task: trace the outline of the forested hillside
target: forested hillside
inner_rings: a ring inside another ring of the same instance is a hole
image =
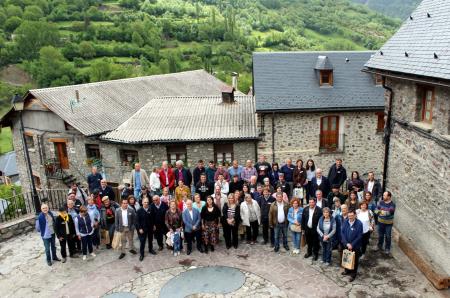
[[[363,6],[351,3],[347,0],[123,0],[116,1],[88,0],[0,0],[0,68],[10,65],[29,74],[31,78],[30,85],[15,87],[4,82],[0,84],[0,98],[4,100],[2,107],[9,105],[10,95],[17,91],[21,92],[31,86],[43,87],[90,82],[203,68],[214,73],[221,79],[229,81],[231,71],[240,73],[240,89],[246,92],[251,84],[251,55],[252,51],[291,50],[353,50],[376,49],[398,28],[400,22],[376,13]],[[7,81],[7,76],[0,73],[0,80]]]
[[[403,19],[410,15],[413,10],[417,7],[421,0],[353,0],[354,2],[364,4],[370,8],[380,12],[388,16],[397,17]]]

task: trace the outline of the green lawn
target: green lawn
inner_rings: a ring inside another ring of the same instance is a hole
[[[12,141],[12,133],[10,128],[8,127],[6,127],[1,129],[0,138],[0,154],[2,154],[13,150]]]

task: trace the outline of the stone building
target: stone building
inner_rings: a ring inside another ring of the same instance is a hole
[[[365,65],[367,72],[383,76],[387,99],[386,110],[388,115],[387,136],[388,146],[386,153],[385,187],[392,192],[397,208],[395,219],[395,227],[411,241],[411,255],[418,265],[436,285],[444,283],[450,285],[450,175],[450,51],[450,1],[424,0],[405,22],[399,30]],[[435,278],[441,272],[444,278]]]
[[[256,146],[256,138],[254,104],[252,97],[245,96],[203,70],[170,74],[118,80],[62,87],[31,90],[25,95],[25,109],[23,113],[24,131],[29,150],[34,179],[38,188],[66,188],[66,184],[73,182],[86,183],[85,179],[92,165],[97,165],[111,185],[123,184],[123,177],[127,178],[135,162],[140,161],[143,167],[148,170],[166,160],[173,162],[177,159],[185,160],[190,167],[199,159],[223,161],[235,157],[240,159],[255,158]],[[23,152],[23,145],[18,114],[11,109],[1,120],[1,126],[12,126],[14,147],[17,154],[17,165],[23,187],[29,189],[30,183]]]
[[[360,71],[374,52],[281,52],[279,53],[254,53],[253,57],[254,93],[258,118],[258,125],[261,141],[258,146],[258,152],[263,153],[272,160],[283,161],[288,157],[294,159],[301,158],[305,161],[311,158],[322,168],[328,168],[338,156],[342,158],[348,170],[357,170],[361,175],[373,169],[378,175],[382,172],[383,160],[384,98],[380,78]]]

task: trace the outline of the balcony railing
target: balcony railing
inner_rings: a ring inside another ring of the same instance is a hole
[[[47,159],[44,165],[45,167],[45,172],[47,177],[51,178],[62,179],[64,175],[64,171],[61,166],[60,162],[56,159],[52,158],[53,159]]]
[[[319,151],[322,153],[344,152],[345,142],[345,134],[321,134],[320,137]]]

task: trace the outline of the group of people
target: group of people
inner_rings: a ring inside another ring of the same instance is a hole
[[[364,259],[371,234],[378,227],[378,248],[389,255],[391,244],[391,232],[395,208],[390,191],[382,193],[382,189],[373,172],[369,172],[367,181],[363,181],[355,170],[349,178],[340,158],[330,167],[327,178],[311,159],[305,165],[299,158],[294,165],[289,158],[281,168],[277,163],[269,164],[262,155],[254,166],[250,159],[243,167],[235,160],[229,168],[210,161],[207,168],[201,159],[192,172],[179,160],[173,169],[167,162],[163,162],[161,168],[155,167],[150,175],[136,162],[128,184],[120,188],[120,199],[116,200],[115,193],[94,167],[87,179],[89,195],[76,184],[70,189],[66,204],[60,208],[57,215],[49,211],[47,204],[42,204],[42,212],[36,222],[44,243],[48,265],[61,260],[56,256],[55,237],[60,241],[62,262],[67,258],[66,245],[69,251],[69,257],[77,257],[77,253],[81,252],[85,261],[89,255],[95,258],[94,247],[98,249],[101,243],[111,248],[116,233],[120,231],[119,260],[125,257],[127,244],[130,253],[137,254],[133,241],[135,232],[140,242],[139,259],[144,260],[146,244],[150,255],[157,254],[152,245],[155,237],[160,252],[167,245],[175,256],[180,254],[185,243],[187,255],[191,254],[194,242],[198,251],[202,253],[213,252],[219,242],[219,232],[221,227],[227,249],[238,247],[240,240],[252,245],[256,244],[261,228],[264,245],[270,244],[277,253],[281,246],[289,252],[288,234],[292,235],[293,255],[300,254],[303,242],[306,249],[304,257],[318,260],[320,248],[322,252],[321,262],[329,266],[332,262],[332,250],[337,249],[341,257],[345,249],[355,252],[355,269],[342,271],[353,281],[356,276],[360,259]]]

